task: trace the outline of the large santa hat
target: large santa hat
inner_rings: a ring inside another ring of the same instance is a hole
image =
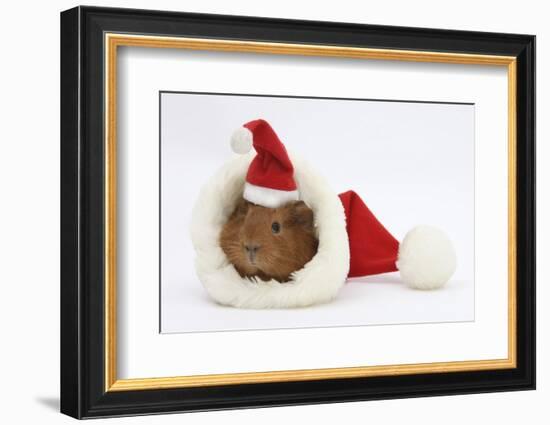
[[[204,187],[194,210],[192,224],[192,237],[197,253],[196,266],[199,277],[210,295],[222,304],[251,308],[273,308],[305,306],[328,301],[334,297],[347,278],[399,271],[404,282],[414,289],[434,289],[443,286],[453,274],[456,267],[456,259],[453,245],[442,231],[430,226],[417,226],[407,234],[401,243],[385,228],[356,193],[349,191],[337,195],[329,189],[329,185],[304,162],[297,157],[290,158],[283,144],[266,120],[258,119],[245,124],[234,133],[231,139],[232,150],[240,154],[247,154],[254,146],[256,154],[250,153],[229,163]],[[300,198],[313,210],[319,241],[318,252],[304,268],[294,273],[290,282],[281,284],[275,281],[257,283],[241,277],[227,260],[219,245],[219,232],[240,196],[255,204],[271,208],[275,208]]]

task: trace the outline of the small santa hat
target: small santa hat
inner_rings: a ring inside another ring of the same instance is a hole
[[[250,164],[246,178],[243,197],[250,202],[266,207],[275,208],[300,198],[294,178],[294,169],[284,145],[270,125],[264,119],[256,119],[245,124],[234,132],[231,141],[231,147],[235,153],[244,154],[250,151],[253,145],[257,154]]]

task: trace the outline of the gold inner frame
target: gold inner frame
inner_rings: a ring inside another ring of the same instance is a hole
[[[349,47],[208,39],[152,36],[105,33],[105,41],[105,195],[105,391],[122,391],[258,383],[414,374],[419,373],[438,373],[516,368],[516,142],[516,58],[512,56],[503,56]],[[116,207],[116,187],[117,59],[117,50],[119,46],[181,49],[291,55],[335,57],[347,58],[501,66],[507,67],[508,77],[508,357],[504,359],[461,361],[354,367],[275,371],[129,379],[118,379],[116,369],[117,356],[116,293]]]

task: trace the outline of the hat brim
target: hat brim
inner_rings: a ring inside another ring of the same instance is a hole
[[[245,182],[243,196],[249,202],[269,208],[277,208],[290,202],[299,200],[299,194],[298,190],[287,191],[274,189],[258,186]]]
[[[241,277],[226,257],[219,243],[220,231],[243,193],[246,174],[254,152],[231,160],[224,166],[204,185],[194,206],[191,227],[191,235],[196,254],[195,264],[198,277],[211,297],[220,304],[244,308],[284,308],[301,307],[328,302],[334,298],[344,283],[348,274],[350,257],[344,210],[339,198],[330,188],[326,180],[312,170],[304,160],[291,156],[295,171],[295,178],[301,198],[313,211],[319,242],[318,252],[310,262],[292,275],[292,280],[284,284],[273,280],[268,282],[261,281],[257,282]]]

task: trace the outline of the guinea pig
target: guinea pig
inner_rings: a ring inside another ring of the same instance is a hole
[[[256,205],[241,198],[236,207],[223,227],[220,236],[220,246],[241,277],[256,277],[264,281],[275,280],[282,283],[289,281],[293,272],[299,270],[316,255],[318,247],[318,240],[315,234],[313,211],[302,201],[294,201],[277,208],[268,208]]]

